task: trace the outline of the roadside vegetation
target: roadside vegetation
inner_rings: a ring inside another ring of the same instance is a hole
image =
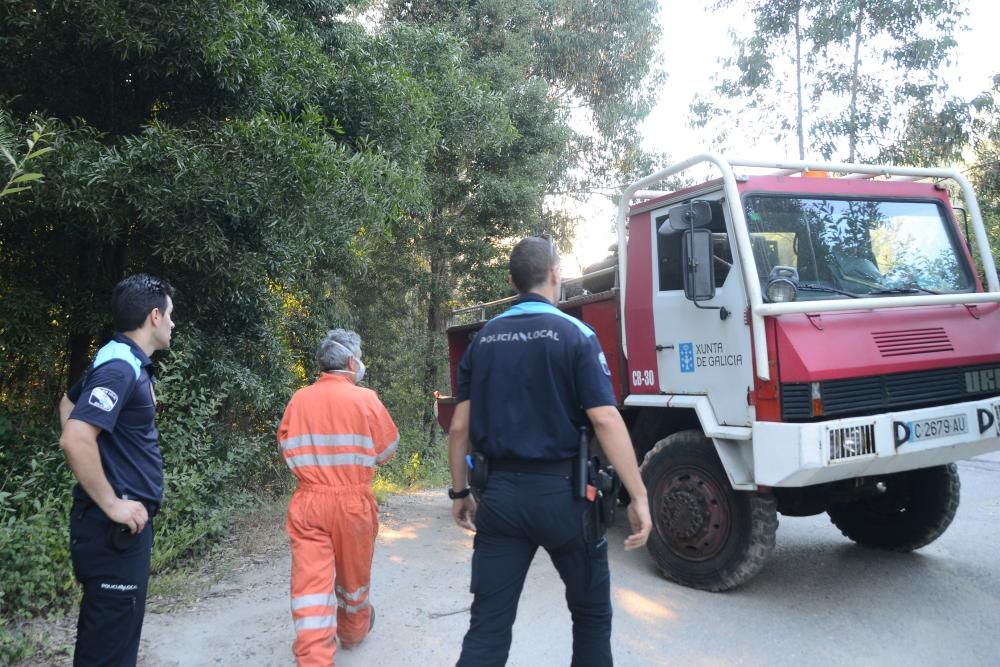
[[[378,478],[377,494],[445,480],[443,440],[432,411],[434,390],[449,391],[443,329],[453,305],[504,290],[503,248],[519,236],[548,231],[568,240],[569,216],[544,207],[546,192],[582,190],[642,168],[636,127],[652,102],[657,9],[654,0],[613,3],[504,1],[484,3],[300,0],[148,3],[32,0],[0,3],[0,34],[5,56],[0,78],[0,524],[0,665],[23,658],[36,649],[18,630],[25,619],[72,609],[78,596],[68,553],[67,516],[72,480],[58,445],[56,402],[110,334],[108,304],[112,286],[129,272],[144,271],[165,277],[177,287],[173,349],[157,357],[159,424],[166,475],[165,505],[157,518],[153,567],[159,582],[228,538],[235,521],[287,494],[291,478],[274,443],[274,430],[290,393],[316,376],[312,353],[323,332],[332,327],[353,327],[363,336],[368,385],[378,391],[403,433],[399,452]],[[570,111],[591,118],[586,134],[569,127]]]

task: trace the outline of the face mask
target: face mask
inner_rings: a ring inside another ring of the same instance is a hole
[[[355,359],[359,367],[357,371],[355,371],[354,378],[355,384],[360,383],[364,376],[366,371],[365,365],[361,360],[356,357],[355,353],[345,346],[337,341],[333,340],[332,342],[347,352],[351,357]],[[334,372],[350,372],[348,369],[341,369]]]

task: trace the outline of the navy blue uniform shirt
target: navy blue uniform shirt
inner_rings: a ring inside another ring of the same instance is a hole
[[[470,344],[459,366],[457,401],[470,400],[470,437],[473,449],[495,459],[562,460],[575,457],[578,451],[580,426],[588,425],[585,409],[616,404],[610,380],[610,371],[594,331],[582,322],[562,312],[539,295],[530,293],[521,296],[514,306],[486,323]]]
[[[67,396],[75,403],[70,418],[85,422],[102,429],[98,436],[99,451],[105,475],[117,496],[159,504],[162,498],[163,484],[162,462],[155,419],[155,404],[152,379],[149,370],[152,362],[137,344],[123,334],[115,334],[112,340],[100,349],[78,394],[75,387]],[[76,497],[87,497],[78,484],[73,490]]]

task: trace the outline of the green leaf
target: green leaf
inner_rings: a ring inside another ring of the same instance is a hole
[[[55,150],[53,147],[45,147],[32,152],[27,155],[25,159],[27,160],[34,159]]]
[[[11,181],[11,184],[21,183],[26,182],[33,181],[37,181],[43,178],[43,174],[39,173],[26,173],[22,175],[15,178]]]
[[[24,186],[22,187],[9,187],[0,192],[0,197],[6,196],[12,194],[23,191],[31,189],[31,186]]]
[[[0,150],[6,158],[10,163],[12,165],[16,167],[17,165],[17,161],[9,151],[4,147],[0,145]]]

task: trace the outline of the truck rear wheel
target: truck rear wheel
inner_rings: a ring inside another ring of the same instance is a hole
[[[776,503],[773,498],[756,493],[733,491],[713,444],[700,431],[690,430],[676,433],[658,442],[647,454],[641,468],[642,478],[647,488],[653,527],[646,547],[666,578],[686,586],[711,591],[728,590],[750,579],[760,571],[774,547],[777,524]]]
[[[911,551],[930,544],[944,533],[955,516],[960,501],[960,482],[956,464],[909,471],[886,476],[879,479],[885,486],[884,493],[829,507],[828,513],[833,524],[839,528],[843,535],[859,544],[871,547],[903,552]]]

